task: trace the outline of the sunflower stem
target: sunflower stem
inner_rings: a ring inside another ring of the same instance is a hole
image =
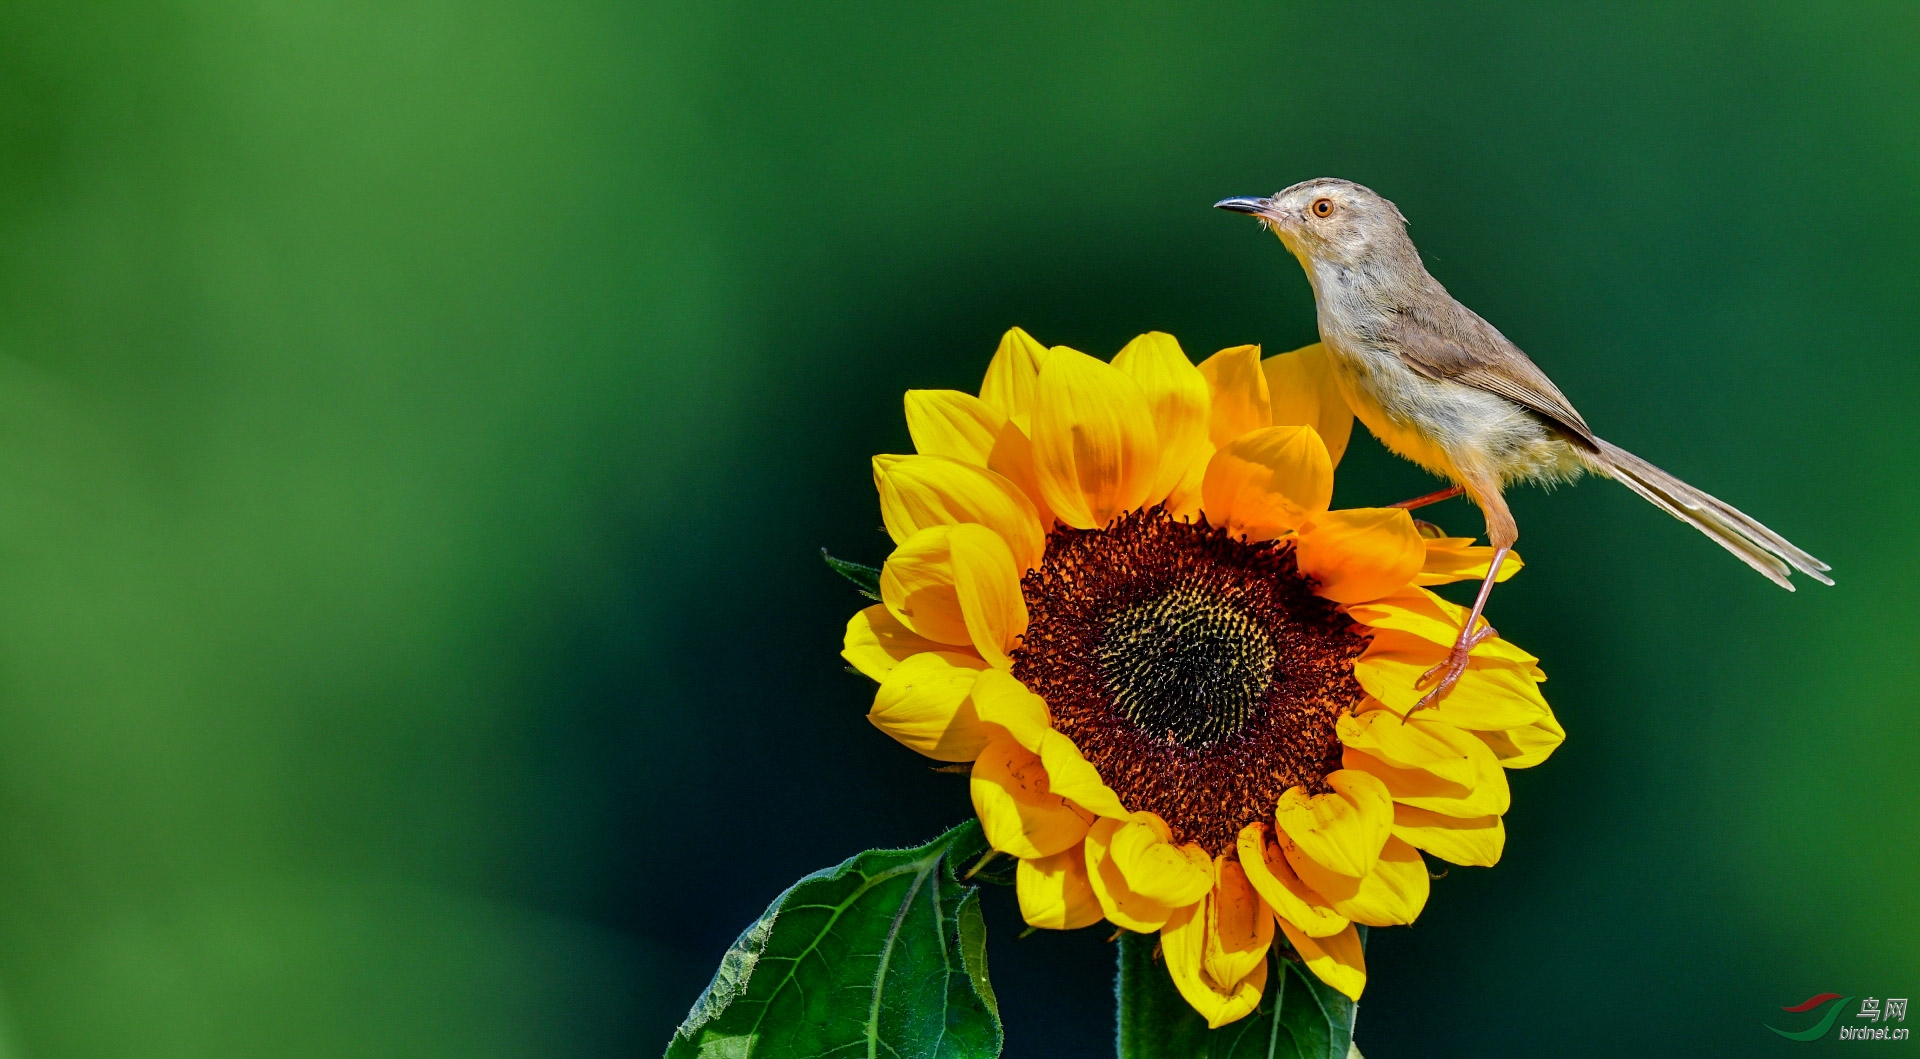
[[[1178,992],[1164,963],[1155,958],[1159,939],[1157,935],[1123,931],[1117,946],[1116,1006],[1117,1056],[1121,1059],[1164,1059],[1206,1056],[1208,1049],[1206,1024]]]
[[[1116,1003],[1116,1044],[1118,1059],[1358,1059],[1359,1052],[1350,1041],[1358,1007],[1324,984],[1280,943],[1270,955],[1269,972],[1259,1007],[1248,1016],[1213,1031],[1180,993],[1159,953],[1158,936],[1122,931],[1117,952]],[[1364,948],[1366,928],[1362,927],[1361,943]]]

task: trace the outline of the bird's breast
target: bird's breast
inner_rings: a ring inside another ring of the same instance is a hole
[[[1423,393],[1421,383],[1432,384],[1414,374],[1397,356],[1327,335],[1323,327],[1323,343],[1329,352],[1336,382],[1356,417],[1390,450],[1436,474],[1457,479],[1458,469],[1443,431],[1434,430],[1436,419],[1450,418],[1444,409],[1436,409],[1433,396]]]
[[[1379,341],[1377,329],[1332,327],[1322,317],[1322,335],[1337,383],[1353,412],[1388,449],[1435,474],[1458,481],[1471,477],[1507,482],[1524,479],[1559,479],[1578,472],[1567,467],[1571,452],[1533,414],[1505,398],[1462,384],[1433,378],[1415,371],[1395,352]]]

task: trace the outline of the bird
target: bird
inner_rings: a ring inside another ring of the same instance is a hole
[[[1365,186],[1343,179],[1317,177],[1268,196],[1226,198],[1214,207],[1256,217],[1301,263],[1314,293],[1319,331],[1338,388],[1354,413],[1389,450],[1454,483],[1451,487],[1395,506],[1411,509],[1463,493],[1481,509],[1494,555],[1467,619],[1445,661],[1423,675],[1417,686],[1428,690],[1413,709],[1435,706],[1465,673],[1472,648],[1495,634],[1490,623],[1477,630],[1493,585],[1519,534],[1502,490],[1519,483],[1550,485],[1590,472],[1619,482],[1644,499],[1703,533],[1771,581],[1792,592],[1795,570],[1830,586],[1829,566],[1746,514],[1596,435],[1579,412],[1540,368],[1500,331],[1452,297],[1428,271],[1407,232],[1407,220],[1393,203]]]

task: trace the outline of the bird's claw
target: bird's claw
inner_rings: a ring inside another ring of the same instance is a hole
[[[1415,684],[1416,689],[1429,689],[1408,714],[1435,706],[1457,683],[1463,675],[1470,661],[1470,654],[1473,648],[1498,634],[1490,624],[1483,624],[1481,628],[1472,632],[1463,630],[1450,651],[1446,660],[1428,670]]]

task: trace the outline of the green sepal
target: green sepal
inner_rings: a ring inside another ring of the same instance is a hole
[[[822,548],[821,556],[829,567],[856,585],[863,596],[876,601],[880,601],[879,588],[879,580],[881,572],[879,568],[836,558]]]
[[[968,821],[920,848],[870,851],[795,882],[726,952],[711,984],[696,1002],[666,1050],[667,1059],[808,1059],[819,1057],[925,1056],[940,1059],[982,1059],[999,1055],[1003,1038],[997,1003],[987,976],[984,926],[977,889],[957,878],[986,848],[977,820]]]
[[[1016,885],[1019,858],[990,851],[957,867],[963,881],[976,885],[987,884],[1010,887]]]
[[[1119,944],[1116,996],[1118,1005],[1117,1049],[1120,1059],[1349,1059],[1356,1006],[1293,958],[1282,943],[1269,955],[1269,976],[1259,1006],[1251,1015],[1213,1031],[1178,992],[1163,962],[1155,957],[1158,936],[1123,932]]]

